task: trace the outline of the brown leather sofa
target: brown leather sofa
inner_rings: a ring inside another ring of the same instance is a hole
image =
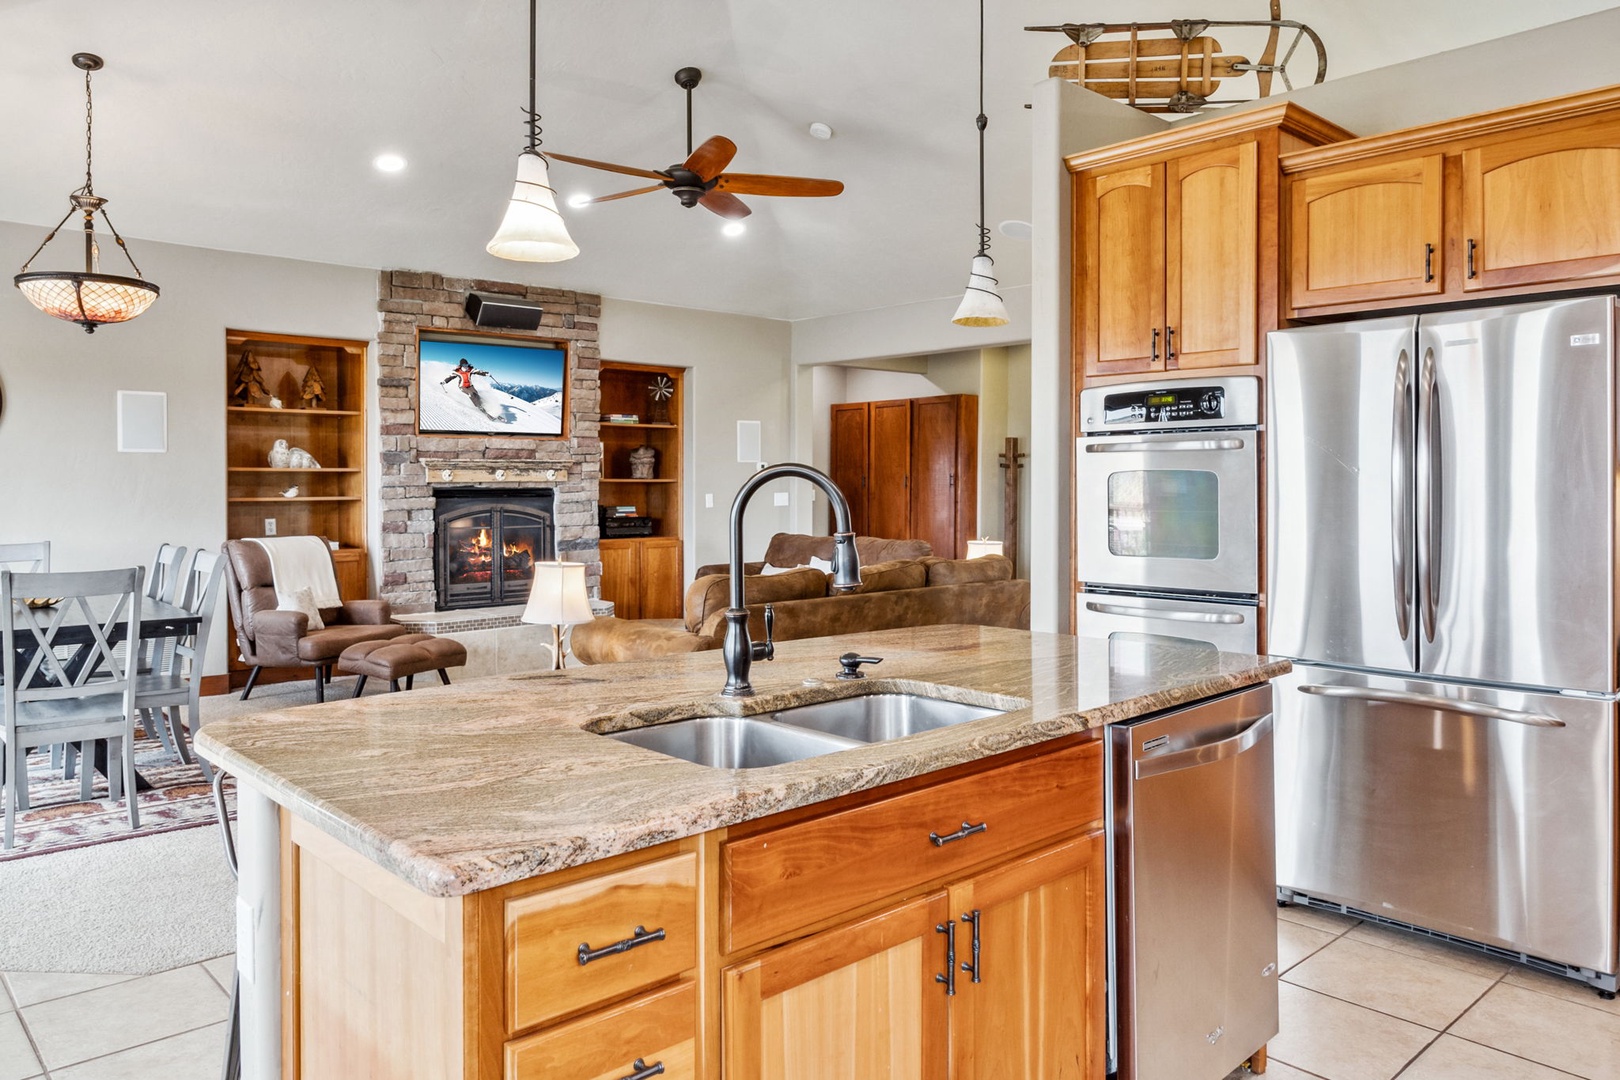
[[[320,610],[325,629],[309,632],[309,617],[301,612],[278,609],[269,556],[259,544],[234,539],[225,543],[227,593],[241,659],[254,666],[241,696],[246,701],[263,667],[303,667],[314,671],[317,701],[324,701],[324,686],[337,659],[346,647],[364,641],[394,638],[411,632],[410,628],[392,622],[390,605],[384,600],[349,600],[340,607]]]
[[[830,563],[833,549],[833,537],[826,535],[776,533],[772,537],[761,561],[744,563],[744,575],[759,575],[766,564],[779,568],[794,568],[808,565],[812,557]],[[934,551],[928,542],[920,539],[891,539],[857,536],[855,542],[857,555],[862,566],[900,559],[913,559],[932,556]],[[716,574],[729,576],[729,564],[722,563],[699,566],[693,580]]]
[[[862,587],[843,593],[830,591],[828,574],[808,567],[770,575],[749,575],[744,579],[751,637],[763,641],[765,604],[774,607],[776,641],[843,635],[872,630],[945,624],[969,624],[1028,629],[1030,616],[1030,582],[1014,578],[1011,561],[997,555],[968,560],[947,560],[929,556],[862,564]],[[725,634],[724,612],[729,602],[729,575],[713,574],[698,577],[687,590],[683,622],[600,619],[573,628],[571,646],[574,656],[586,665],[718,649]]]

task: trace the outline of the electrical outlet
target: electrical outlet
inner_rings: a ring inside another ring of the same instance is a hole
[[[784,507],[789,505],[789,493],[785,492],[776,492],[774,495],[774,505],[778,507]]]
[[[705,508],[714,508],[714,496],[711,492],[704,495],[704,502]]]
[[[268,537],[277,536],[277,519],[273,518],[264,518],[264,535]]]

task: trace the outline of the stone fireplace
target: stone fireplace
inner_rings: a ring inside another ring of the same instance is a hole
[[[434,560],[440,527],[438,496],[474,495],[493,503],[497,495],[540,500],[549,495],[551,557],[586,563],[588,584],[594,592],[600,579],[596,507],[601,463],[597,330],[600,296],[496,281],[452,278],[429,272],[383,270],[379,284],[378,374],[381,472],[381,545],[376,553],[382,596],[400,614],[432,612],[448,606]],[[562,438],[418,435],[417,426],[417,331],[480,332],[464,312],[466,297],[472,291],[520,297],[543,305],[542,326],[532,336],[570,343],[566,424]],[[523,603],[528,593],[516,580],[504,580],[486,605]]]
[[[547,488],[536,490],[480,489],[457,490],[440,488],[435,491],[434,571],[438,611],[525,603],[532,583],[534,562],[555,559],[553,514],[554,490]]]

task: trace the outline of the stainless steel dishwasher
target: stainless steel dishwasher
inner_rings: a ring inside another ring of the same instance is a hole
[[[1122,1080],[1220,1080],[1278,1033],[1277,946],[1271,687],[1263,685],[1135,722],[1110,726],[1109,801],[1112,887],[1110,1028],[1110,1069]]]

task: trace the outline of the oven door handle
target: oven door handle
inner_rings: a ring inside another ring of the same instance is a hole
[[[1135,779],[1139,780],[1207,765],[1239,755],[1253,748],[1272,731],[1272,713],[1266,713],[1242,731],[1230,737],[1138,760],[1134,764]]]
[[[1401,705],[1410,705],[1483,718],[1501,720],[1535,727],[1558,728],[1567,726],[1564,721],[1542,714],[1504,708],[1442,696],[1403,691],[1360,687],[1307,684],[1297,687],[1301,693],[1324,697],[1350,699]]]
[[[1215,438],[1211,439],[1192,439],[1157,441],[1136,440],[1123,442],[1105,441],[1098,438],[1085,442],[1085,453],[1125,453],[1175,451],[1183,452],[1212,451],[1231,451],[1244,449],[1248,444],[1242,438]]]
[[[1086,610],[1106,615],[1139,617],[1158,620],[1207,624],[1241,625],[1245,620],[1244,616],[1231,613],[1210,613],[1168,609],[1143,608],[1114,604],[1085,601]]]

